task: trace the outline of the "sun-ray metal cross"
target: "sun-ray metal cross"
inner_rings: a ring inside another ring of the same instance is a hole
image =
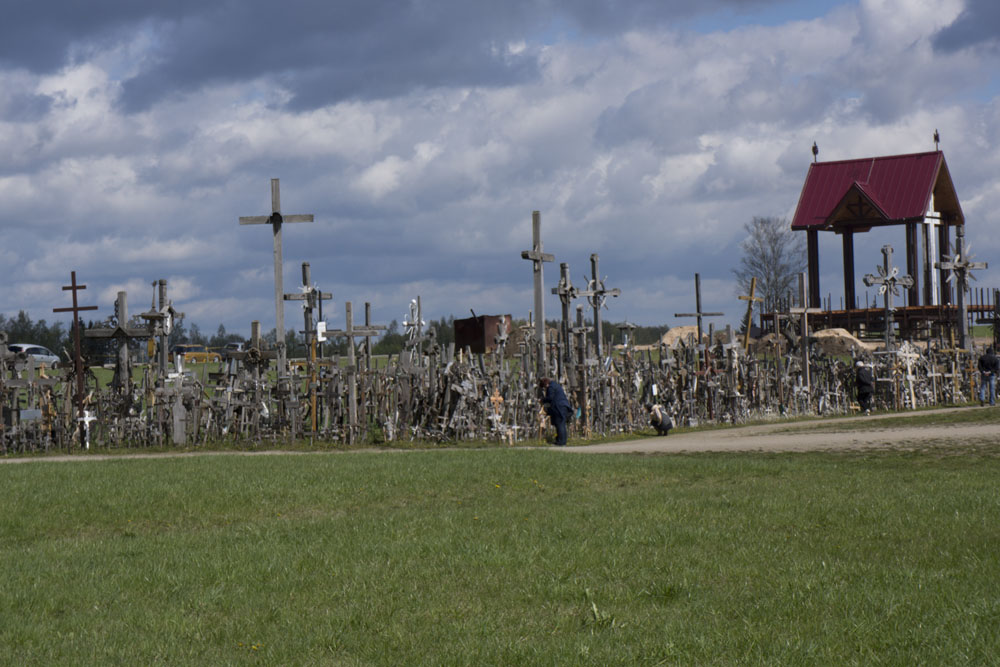
[[[889,245],[884,245],[881,250],[883,255],[883,265],[877,268],[879,275],[867,274],[863,277],[863,281],[866,286],[871,287],[875,285],[879,286],[878,293],[884,296],[885,326],[885,339],[886,351],[893,350],[893,330],[894,326],[893,315],[894,310],[892,297],[900,295],[899,287],[910,288],[914,283],[913,277],[905,274],[900,275],[899,268],[892,265],[893,248]]]

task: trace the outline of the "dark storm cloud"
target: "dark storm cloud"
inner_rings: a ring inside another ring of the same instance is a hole
[[[123,40],[145,29],[153,36],[154,50],[140,74],[125,83],[123,102],[128,110],[144,109],[167,95],[196,91],[203,85],[243,81],[263,77],[279,82],[293,94],[292,106],[310,108],[345,99],[370,99],[397,95],[415,89],[459,85],[502,85],[527,80],[535,74],[537,53],[529,49],[515,55],[506,50],[507,41],[556,39],[560,34],[608,35],[630,28],[655,26],[728,7],[738,11],[777,2],[773,0],[712,0],[694,4],[686,0],[617,2],[606,0],[514,0],[494,2],[396,0],[343,2],[300,0],[278,3],[259,0],[218,3],[104,0],[82,3],[72,0],[55,10],[50,3],[16,3],[7,12],[0,31],[0,62],[38,72],[52,71],[77,56]]]
[[[941,30],[934,38],[934,44],[935,48],[945,52],[952,52],[984,43],[991,43],[995,48],[1000,42],[1000,4],[993,0],[966,0],[966,8],[951,25]]]

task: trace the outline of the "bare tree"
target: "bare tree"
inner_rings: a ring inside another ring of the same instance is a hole
[[[752,277],[757,277],[757,295],[762,297],[764,310],[773,310],[781,299],[795,287],[798,274],[805,270],[807,262],[806,258],[805,235],[792,230],[787,218],[755,217],[743,226],[748,236],[741,244],[743,254],[738,268],[733,269],[741,294],[748,294]]]

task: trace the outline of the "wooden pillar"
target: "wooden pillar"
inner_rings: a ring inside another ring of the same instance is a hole
[[[938,242],[938,262],[945,263],[947,256],[951,255],[949,225],[943,221],[938,230],[939,237]],[[946,305],[951,303],[951,284],[947,282],[948,270],[942,268],[938,279],[940,292],[939,299],[939,304]]]
[[[906,234],[906,260],[907,274],[913,278],[913,283],[907,292],[908,296],[907,305],[912,306],[920,305],[920,291],[919,287],[920,279],[918,268],[918,244],[916,228],[916,223],[912,222],[908,222],[905,226]]]
[[[931,255],[930,229],[931,225],[927,224],[920,224],[921,233],[922,251],[921,256],[923,287],[923,305],[931,305],[934,301],[932,278],[933,264],[935,260]]]
[[[807,232],[807,245],[809,281],[809,300],[808,307],[815,308],[819,308],[821,300],[820,295],[819,267],[818,244],[818,231],[810,228]]]
[[[853,230],[849,230],[842,233],[843,254],[844,296],[845,309],[850,310],[856,308],[854,257]]]

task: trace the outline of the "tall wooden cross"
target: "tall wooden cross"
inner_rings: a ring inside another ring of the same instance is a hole
[[[533,245],[531,250],[521,251],[522,258],[533,262],[534,288],[534,311],[536,324],[535,341],[537,348],[537,374],[540,377],[547,374],[545,336],[545,326],[543,292],[543,263],[554,261],[554,255],[543,252],[543,245],[541,237],[541,220],[539,211],[532,211],[532,231]]]
[[[989,265],[985,262],[972,262],[970,252],[971,248],[967,249],[964,244],[964,225],[959,225],[956,230],[956,241],[955,254],[942,262],[935,263],[935,268],[951,271],[945,281],[955,282],[959,322],[959,346],[963,349],[968,349],[967,341],[968,337],[967,308],[965,295],[969,287],[969,278],[975,280],[972,270],[986,269]]]
[[[570,313],[572,300],[578,297],[578,289],[572,285],[568,263],[560,263],[560,280],[557,286],[551,290],[552,294],[557,295],[561,304],[562,318],[560,336],[561,334],[562,359],[568,366],[572,366],[573,355],[570,344],[570,330],[571,326]]]
[[[594,316],[595,352],[598,359],[602,358],[602,327],[600,311],[602,307],[606,307],[607,296],[619,297],[621,292],[618,288],[609,289],[605,288],[604,280],[600,279],[598,270],[599,260],[598,254],[594,253],[590,257],[592,272],[587,289],[578,292],[578,296],[587,297],[589,302],[593,309]]]
[[[808,315],[823,312],[818,308],[811,308],[807,307],[806,282],[806,273],[799,273],[799,307],[795,307],[789,308],[789,314],[800,314],[800,343],[802,359],[802,363],[803,383],[807,390],[811,387],[810,377],[809,352],[808,319]]]
[[[313,314],[319,307],[322,301],[332,299],[332,294],[322,292],[312,284],[310,264],[306,262],[302,262],[302,292],[283,295],[284,300],[290,300],[303,301],[304,323],[304,329],[303,334],[306,338],[309,357],[311,421],[312,433],[316,432],[318,427],[316,406],[317,402],[317,372],[316,363],[317,341],[317,331],[314,323]]]
[[[131,326],[127,302],[127,293],[123,291],[118,291],[115,306],[115,326],[89,329],[84,332],[84,337],[99,339],[115,339],[118,345],[115,372],[111,385],[125,396],[130,396],[132,384],[131,369],[131,361],[128,346],[130,340],[135,339],[148,338],[152,336],[152,331],[148,326],[138,327]]]
[[[703,312],[701,302],[700,279],[700,274],[695,272],[696,310],[694,313],[675,313],[674,317],[695,317],[697,322],[697,345],[703,346],[703,330],[702,321],[704,317],[719,317],[724,316],[724,313],[718,312]],[[707,359],[708,346],[703,347]]]
[[[747,301],[746,324],[744,339],[744,351],[747,352],[749,348],[750,336],[751,326],[752,328],[754,302],[762,302],[764,298],[755,296],[756,280],[755,276],[751,278],[749,295],[745,296],[742,295],[737,298]]]
[[[358,424],[357,413],[357,364],[354,341],[354,337],[363,337],[367,338],[378,335],[384,327],[365,326],[355,328],[353,320],[353,310],[351,302],[345,302],[345,329],[327,331],[327,336],[342,336],[348,338],[348,366],[347,371],[349,379],[348,383],[349,399],[349,423],[350,429],[348,442],[353,444]]]
[[[883,266],[877,267],[879,275],[867,274],[863,277],[864,284],[869,287],[879,285],[879,292],[884,298],[885,341],[886,351],[891,351],[893,347],[893,315],[894,310],[892,302],[893,295],[899,296],[899,286],[910,288],[914,282],[912,276],[899,274],[899,268],[892,266],[892,260],[893,248],[889,245],[884,245],[881,250],[883,255]]]
[[[274,272],[275,280],[276,336],[279,364],[279,376],[284,376],[286,355],[285,344],[282,260],[282,237],[281,232],[283,223],[313,222],[315,217],[311,214],[305,214],[283,215],[280,211],[280,186],[278,178],[273,178],[271,182],[272,213],[268,216],[240,216],[239,225],[271,224],[273,233]]]
[[[71,285],[62,287],[62,291],[72,291],[72,308],[54,308],[52,312],[73,312],[74,368],[77,387],[75,398],[78,412],[78,419],[81,449],[86,445],[86,426],[84,404],[84,394],[85,388],[84,383],[82,353],[80,334],[80,322],[79,313],[83,311],[97,310],[99,306],[78,306],[78,291],[86,289],[86,285],[78,285],[76,281],[76,272],[71,270]]]

